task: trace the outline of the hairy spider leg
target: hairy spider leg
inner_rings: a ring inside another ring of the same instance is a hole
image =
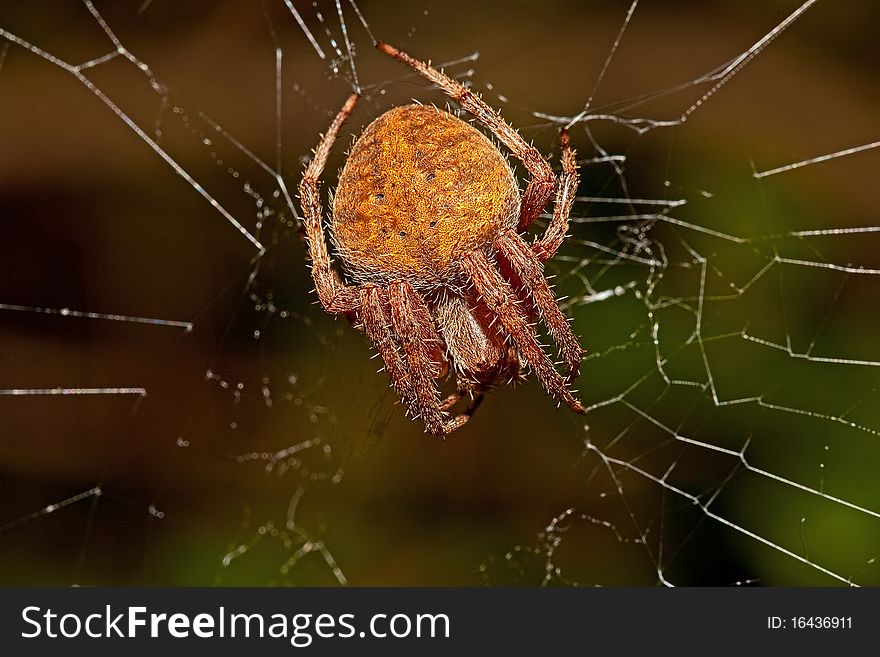
[[[585,409],[568,388],[564,379],[555,368],[538,343],[534,332],[517,300],[515,292],[482,251],[473,251],[463,257],[463,265],[478,292],[500,321],[547,391],[576,412],[585,414]]]
[[[420,415],[425,423],[428,432],[435,435],[448,433],[438,390],[434,384],[433,375],[439,375],[443,363],[436,362],[441,342],[426,305],[422,299],[411,285],[404,281],[395,281],[389,287],[388,292],[390,301],[392,325],[394,332],[398,337],[407,360],[409,376],[415,397],[414,415]]]
[[[561,311],[543,274],[542,265],[537,256],[523,241],[517,233],[510,228],[500,234],[494,244],[500,256],[512,266],[513,273],[522,287],[526,297],[531,300],[547,327],[549,334],[559,346],[560,352],[568,368],[566,377],[569,382],[578,377],[580,363],[583,353],[577,337],[574,333],[568,320]]]
[[[428,434],[443,436],[452,433],[468,421],[472,411],[448,419],[432,377],[442,372],[447,364],[442,359],[441,341],[422,298],[409,283],[397,281],[387,289],[371,285],[362,286],[360,292],[362,317],[366,333],[373,342],[384,362],[394,388],[414,418],[421,418]]]
[[[406,365],[398,349],[391,327],[391,321],[382,298],[383,290],[377,286],[365,285],[360,288],[360,313],[365,331],[375,346],[384,362],[394,388],[407,407],[414,415],[418,414],[419,404],[413,381]],[[425,417],[426,424],[430,421],[431,417]]]
[[[323,211],[320,196],[320,177],[326,163],[328,155],[341,127],[350,115],[358,99],[358,94],[352,94],[336,116],[315,150],[314,156],[305,171],[299,187],[307,240],[312,264],[312,276],[316,291],[323,306],[330,313],[337,314],[357,311],[359,304],[357,289],[345,285],[338,273],[333,268],[324,238],[322,225]]]
[[[543,211],[553,191],[556,181],[552,169],[547,161],[534,146],[529,145],[514,128],[510,125],[476,93],[427,63],[417,59],[405,52],[380,41],[376,47],[383,52],[408,65],[414,70],[437,85],[463,108],[488,127],[491,131],[523,164],[531,176],[521,204],[517,231],[522,231],[532,223]]]
[[[562,173],[558,181],[553,215],[543,236],[536,240],[531,246],[540,261],[543,262],[553,257],[565,238],[569,228],[569,218],[579,182],[579,176],[576,158],[576,152],[571,145],[570,137],[568,132],[564,127],[560,132],[560,141],[562,148]]]

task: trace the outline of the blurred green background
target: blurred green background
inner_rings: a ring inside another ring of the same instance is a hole
[[[376,585],[580,584],[593,585],[713,584],[840,585],[821,568],[860,584],[879,585],[880,511],[878,367],[803,359],[744,338],[743,333],[814,356],[876,362],[880,276],[779,264],[748,284],[775,257],[880,269],[876,233],[792,237],[791,232],[880,226],[877,150],[756,181],[754,172],[877,140],[878,92],[875,3],[818,3],[680,125],[641,133],[605,120],[575,126],[585,197],[688,200],[667,216],[739,238],[732,241],[664,221],[632,220],[659,207],[583,201],[575,205],[572,237],[549,266],[590,355],[577,386],[592,411],[585,419],[556,408],[535,383],[493,391],[470,424],[445,442],[428,439],[404,415],[363,336],[315,306],[301,241],[275,180],[211,127],[208,116],[296,188],[303,161],[350,90],[349,63],[335,56],[331,38],[344,49],[335,3],[295,3],[328,58],[320,60],[281,1],[95,3],[121,41],[168,88],[156,94],[143,74],[121,57],[86,71],[90,79],[166,149],[197,182],[268,247],[257,267],[252,246],[73,75],[14,44],[0,40],[0,303],[194,322],[193,330],[0,309],[0,389],[145,387],[149,396],[0,396],[0,584],[335,584]],[[473,84],[543,151],[557,157],[556,125],[540,115],[572,116],[584,108],[630,4],[616,1],[379,3],[358,4],[375,36],[439,63],[479,54],[448,69]],[[741,54],[798,7],[797,2],[655,2],[641,2],[593,99],[594,112],[673,120],[713,87],[711,82],[658,93],[699,78]],[[4,3],[0,26],[72,64],[111,52],[112,45],[82,3]],[[384,109],[412,99],[443,104],[443,96],[373,50],[350,5],[342,3],[365,96],[328,165],[325,188],[331,188],[350,138]],[[282,53],[280,151],[276,146],[276,44]],[[97,486],[103,491],[56,509],[49,507]],[[704,364],[709,363],[718,400],[754,400],[716,406]],[[623,175],[601,159],[596,144],[618,159]],[[620,293],[591,303],[591,294],[617,288]]]

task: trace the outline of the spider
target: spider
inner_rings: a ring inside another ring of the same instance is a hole
[[[331,239],[351,286],[333,269],[323,233],[319,180],[339,130],[354,109],[359,94],[351,95],[321,138],[299,186],[314,285],[321,304],[328,313],[348,315],[375,345],[398,395],[414,418],[421,417],[427,433],[445,437],[467,422],[491,386],[523,378],[528,366],[551,395],[577,413],[586,412],[569,387],[578,374],[583,351],[543,275],[543,262],[552,257],[565,238],[570,210],[578,183],[577,161],[566,130],[561,131],[562,171],[558,181],[546,159],[477,94],[430,65],[380,41],[379,50],[404,63],[435,84],[488,129],[523,164],[531,177],[522,196],[506,158],[482,132],[444,110],[416,104],[392,108],[369,124],[350,150],[332,200]],[[538,343],[532,321],[541,318],[568,368],[564,377]],[[541,214],[555,188],[555,212],[543,236],[528,245],[520,234]],[[457,391],[443,400],[434,380],[448,377],[454,371]],[[450,410],[466,395],[471,402],[463,412],[450,416]]]

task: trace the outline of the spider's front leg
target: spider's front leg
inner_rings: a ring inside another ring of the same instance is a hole
[[[316,291],[323,306],[327,311],[336,314],[355,311],[358,307],[359,302],[356,290],[345,285],[338,274],[333,268],[324,238],[322,224],[323,212],[320,196],[320,177],[324,168],[331,148],[341,127],[351,113],[358,99],[358,94],[352,94],[334,119],[315,150],[314,156],[305,171],[299,187],[301,204],[304,216],[304,224],[312,265],[312,276]]]
[[[421,296],[407,281],[397,281],[388,288],[393,327],[403,347],[419,406],[419,412],[425,420],[429,432],[438,435],[450,434],[465,424],[470,418],[479,402],[472,404],[465,413],[447,419],[446,401],[442,401],[433,380],[448,373],[448,364],[444,355],[444,346],[427,305]]]
[[[449,420],[443,408],[439,393],[433,379],[446,373],[448,365],[443,355],[443,344],[434,326],[430,311],[422,298],[408,282],[400,281],[391,284],[387,291],[375,286],[361,287],[361,312],[366,332],[376,346],[384,362],[395,389],[414,417],[421,417],[428,433],[439,436],[448,435],[463,425],[469,418],[461,415]]]
[[[495,246],[501,259],[510,267],[510,275],[520,283],[524,298],[531,301],[547,327],[549,334],[559,346],[560,352],[568,368],[566,379],[571,382],[578,376],[583,350],[567,319],[560,309],[544,276],[542,265],[536,253],[527,245],[513,229],[506,229],[496,238]]]
[[[364,285],[359,288],[360,304],[360,315],[366,332],[383,360],[395,391],[407,407],[415,414],[418,408],[418,398],[406,364],[398,350],[388,311],[386,310],[387,300],[383,299],[383,290],[375,285]]]
[[[541,348],[516,295],[509,283],[500,274],[482,251],[477,250],[466,255],[463,260],[463,264],[473,283],[476,290],[498,319],[547,391],[574,411],[583,414],[585,409],[568,388],[567,383]]]
[[[441,406],[439,392],[434,384],[433,378],[440,374],[441,363],[437,361],[437,354],[442,353],[442,344],[431,323],[430,314],[422,299],[409,283],[402,281],[391,283],[388,290],[391,313],[392,326],[402,346],[408,367],[408,372],[415,398],[414,414],[421,415],[429,433],[436,435],[445,434],[445,421]]]

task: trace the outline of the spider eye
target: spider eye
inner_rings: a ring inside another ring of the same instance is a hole
[[[435,178],[435,174],[433,173],[429,173],[426,178],[428,180],[426,181],[431,181]]]
[[[429,225],[433,228],[434,227],[437,225],[437,220],[432,220]]]
[[[383,193],[379,193],[375,194],[375,199],[380,201],[383,200],[384,200],[385,196]]]
[[[407,235],[406,231],[401,231],[399,234],[402,238],[407,236]]]

